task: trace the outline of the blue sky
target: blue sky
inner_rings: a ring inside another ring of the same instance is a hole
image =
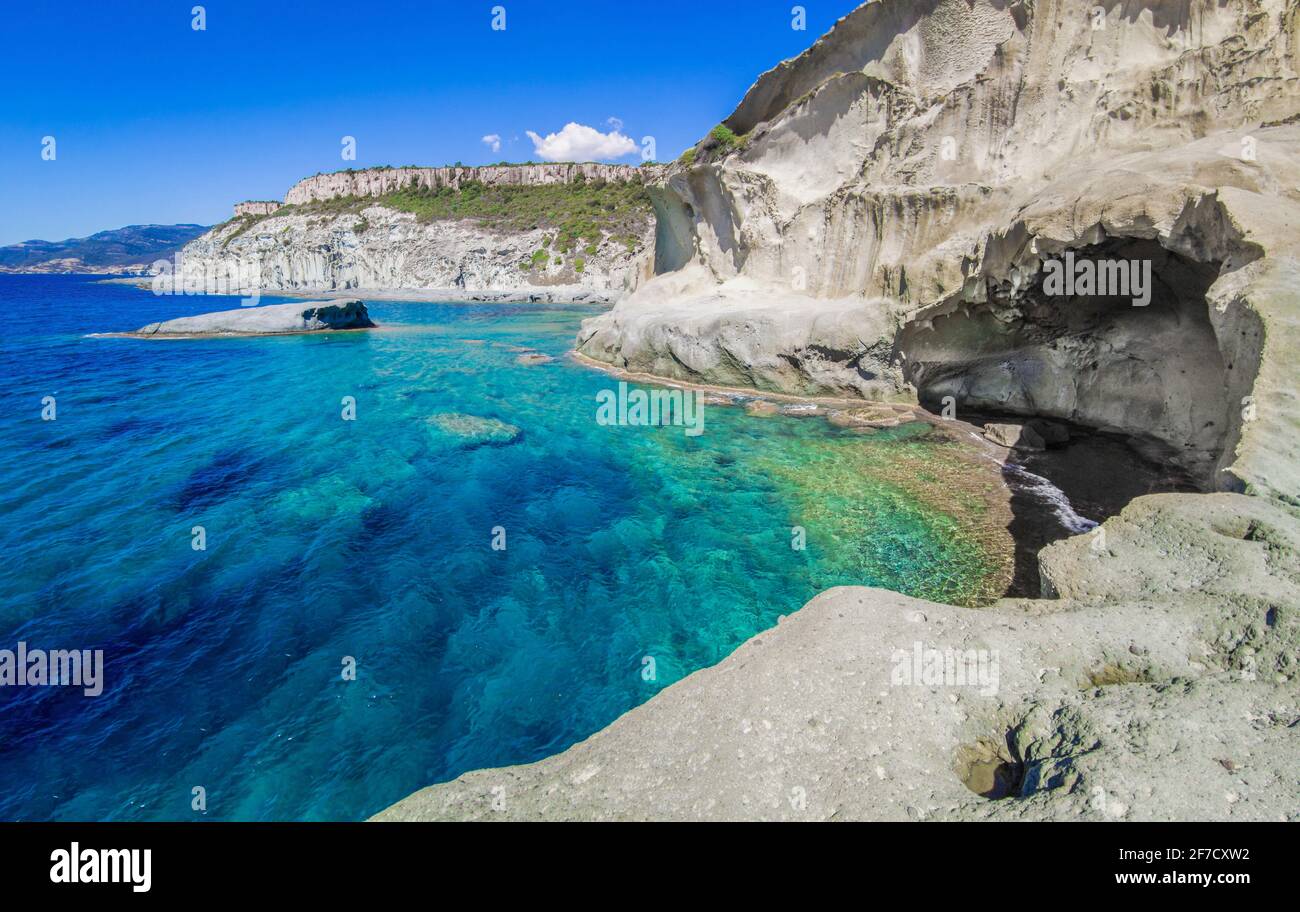
[[[619,120],[631,140],[654,136],[660,160],[672,159],[730,113],[758,74],[806,48],[858,2],[744,0],[627,2],[618,0],[371,0],[365,3],[294,0],[207,0],[205,31],[192,29],[194,1],[10,0],[0,19],[0,245],[36,238],[58,240],[134,223],[221,222],[239,199],[278,199],[301,176],[348,167],[540,160],[528,130],[544,138],[575,122],[609,134]],[[356,161],[340,156],[343,136],[356,137]],[[795,5],[806,8],[806,31],[791,28]],[[505,31],[491,29],[495,5],[506,8]],[[41,159],[46,135],[56,140],[54,161]],[[499,135],[502,147],[495,153],[482,138]],[[637,152],[616,160],[639,162]]]

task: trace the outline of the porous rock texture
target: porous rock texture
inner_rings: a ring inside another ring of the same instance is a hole
[[[742,140],[732,151],[707,141],[651,190],[658,216],[655,276],[611,311],[587,321],[578,339],[581,353],[635,372],[778,391],[933,401],[952,395],[958,407],[1052,417],[1145,439],[1209,488],[1239,490],[1247,484],[1295,496],[1297,476],[1284,467],[1297,431],[1289,359],[1269,357],[1295,340],[1294,278],[1300,204],[1300,83],[1295,66],[1300,27],[1296,0],[1035,0],[884,0],[860,6],[802,55],[763,75],[725,123]],[[1155,291],[1147,307],[1123,298],[1046,295],[1043,261],[1068,253],[1097,258],[1150,259]],[[1242,415],[1254,390],[1256,424],[1245,426]]]
[[[1105,526],[1106,548],[1095,548],[1096,536],[1079,536],[1046,548],[1043,564],[1063,600],[1003,600],[984,610],[941,605],[874,588],[831,589],[712,668],[697,672],[559,756],[524,766],[478,771],[416,793],[378,815],[377,820],[494,819],[632,820],[636,819],[893,820],[956,819],[1300,819],[1300,769],[1295,762],[1300,714],[1294,677],[1300,672],[1300,526],[1293,515],[1261,498],[1232,494],[1141,497]],[[996,676],[964,685],[915,681],[906,670],[919,644],[925,650],[981,651],[998,666]],[[971,765],[1005,766],[1012,789],[1001,801],[983,797],[966,784],[981,779]],[[1214,523],[1203,522],[1206,502]]]
[[[530,765],[473,772],[414,794],[379,815],[384,820],[439,819],[1300,819],[1300,499],[1296,377],[1300,151],[1297,0],[883,0],[859,7],[805,53],[763,75],[725,124],[741,139],[735,148],[707,140],[651,190],[657,213],[655,277],[609,312],[584,323],[579,351],[624,369],[686,380],[928,403],[951,395],[957,406],[1126,433],[1183,468],[1209,493],[1141,496],[1093,531],[1051,544],[1039,554],[1044,599],[1003,599],[981,610],[940,605],[873,588],[831,589],[712,668],[696,672],[564,753]],[[1151,261],[1155,286],[1149,304],[1046,293],[1043,261],[1067,254]],[[996,686],[909,680],[909,653],[919,649],[996,659]]]

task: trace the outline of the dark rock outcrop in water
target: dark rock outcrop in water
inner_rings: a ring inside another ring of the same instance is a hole
[[[294,334],[323,331],[374,328],[364,303],[358,299],[294,303],[237,309],[181,318],[147,325],[128,335],[135,337],[190,337]]]

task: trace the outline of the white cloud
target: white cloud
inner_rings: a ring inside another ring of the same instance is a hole
[[[637,145],[632,139],[615,130],[605,134],[592,127],[570,122],[558,133],[553,133],[543,137],[532,131],[526,131],[527,136],[532,140],[536,157],[546,161],[573,161],[577,162],[616,159],[637,151]]]
[[[607,120],[607,124],[611,126],[615,132],[621,132],[624,127],[624,122],[618,117],[611,116]]]
[[[501,147],[501,137],[496,134],[490,134],[482,137],[481,141],[489,147],[493,153],[499,152]]]

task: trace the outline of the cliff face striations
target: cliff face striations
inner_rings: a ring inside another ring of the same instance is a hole
[[[464,184],[476,182],[485,186],[547,186],[571,184],[580,179],[588,181],[642,181],[649,170],[627,165],[592,163],[553,163],[549,164],[507,165],[476,167],[453,166],[429,168],[381,168],[320,174],[300,181],[289,190],[283,202],[287,205],[296,205],[348,196],[376,197],[411,187],[438,189],[444,187],[458,189]]]
[[[1295,267],[1300,149],[1296,0],[1132,0],[1101,5],[1075,0],[924,0],[912,4],[885,0],[858,8],[802,55],[764,74],[725,123],[740,142],[705,141],[651,190],[658,217],[655,277],[610,313],[588,321],[578,342],[582,353],[624,368],[672,377],[803,393],[838,393],[935,403],[950,395],[961,408],[1061,418],[1134,436],[1176,460],[1206,488],[1236,490],[1247,484],[1297,494],[1300,474],[1281,475],[1280,430],[1294,440],[1296,420],[1276,413],[1243,427],[1243,401],[1258,389],[1290,389],[1284,364],[1270,361],[1262,340],[1292,330],[1269,288],[1286,285]],[[1145,306],[1133,306],[1134,295],[1063,294],[1047,283],[1047,262],[1068,254],[1091,261],[1148,262],[1153,295]]]
[[[480,167],[385,168],[317,175],[297,183],[282,203],[253,201],[237,204],[234,218],[194,241],[184,249],[181,271],[186,282],[242,291],[304,291],[390,289],[565,295],[611,300],[628,293],[649,275],[654,216],[643,182],[662,173],[656,167],[595,164],[548,164]]]
[[[1300,260],[1300,0],[882,0],[859,7],[805,53],[762,75],[729,119],[650,188],[657,219],[653,277],[610,311],[584,322],[578,350],[618,368],[687,380],[799,393],[835,393],[1034,417],[1127,434],[1214,493],[1140,496],[1096,530],[1052,543],[1037,555],[1045,599],[1002,599],[982,609],[956,608],[861,586],[830,590],[714,667],[692,674],[570,750],[534,764],[473,772],[415,794],[379,815],[384,819],[1067,819],[1072,820],[1297,819],[1297,697],[1300,693]],[[923,653],[991,657],[999,670],[983,689],[918,670]]]

